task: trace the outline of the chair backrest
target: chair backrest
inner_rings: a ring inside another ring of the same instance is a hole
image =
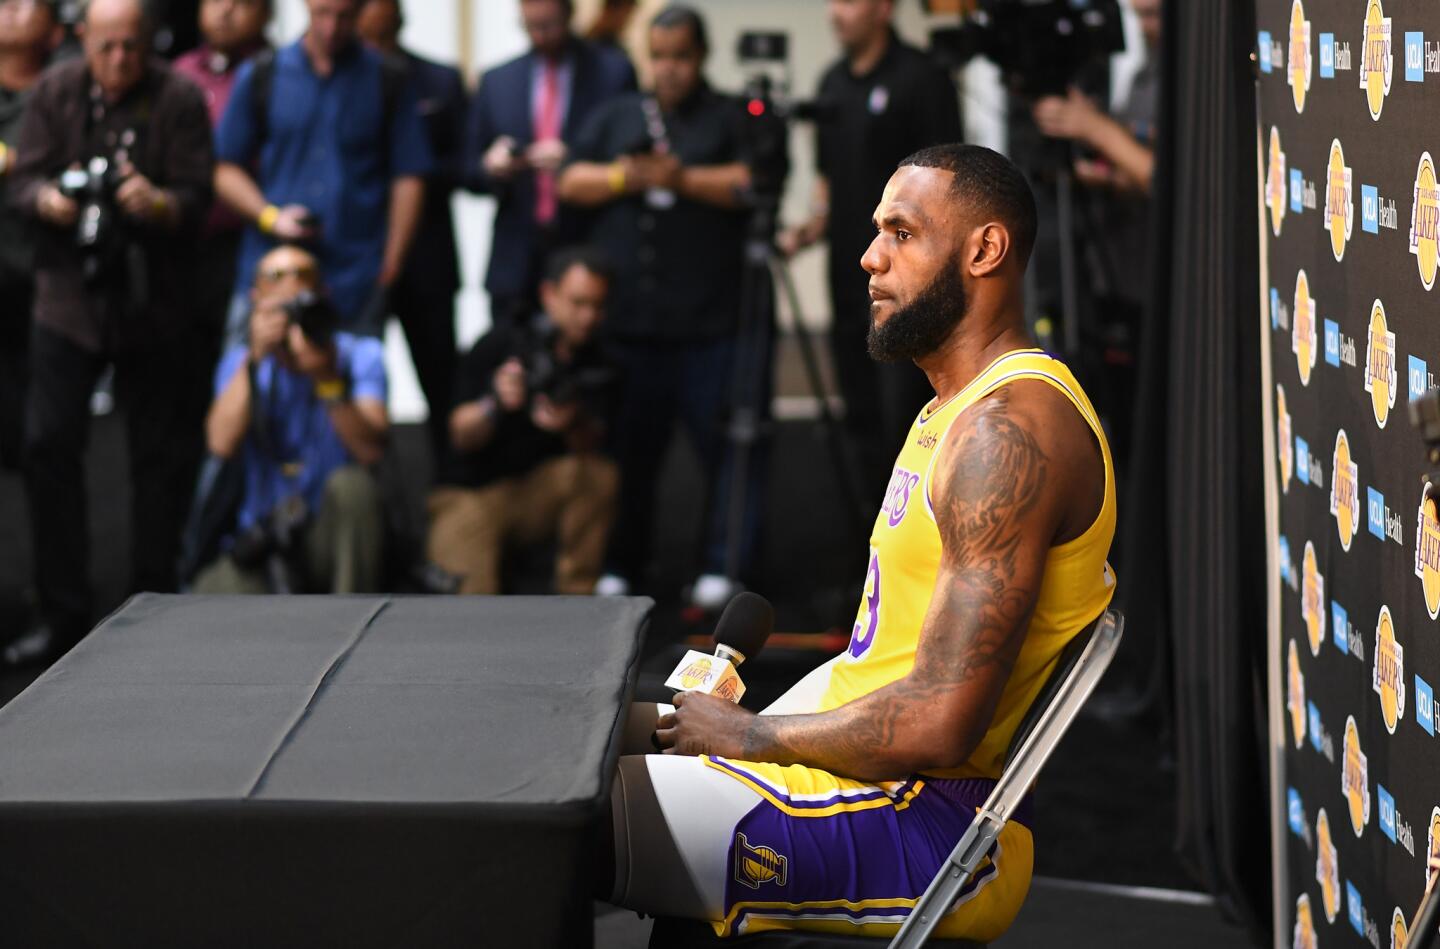
[[[1025,741],[1034,730],[1044,712],[1053,702],[1062,685],[1071,674],[1105,618],[1111,611],[1107,611],[1096,618],[1066,644],[1061,653],[1044,686],[1034,699],[1013,736],[1005,758],[1005,767],[1010,765]]]

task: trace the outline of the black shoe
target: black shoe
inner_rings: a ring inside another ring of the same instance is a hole
[[[0,660],[6,668],[17,668],[36,665],[48,665],[52,663],[67,651],[60,637],[47,625],[39,625],[22,634],[8,643],[0,654]]]

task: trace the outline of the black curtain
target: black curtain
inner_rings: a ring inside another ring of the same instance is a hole
[[[1177,847],[1188,867],[1234,919],[1263,934],[1270,929],[1269,801],[1267,788],[1265,556],[1262,488],[1256,161],[1254,75],[1250,57],[1255,25],[1252,0],[1168,0],[1165,10],[1155,204],[1156,254],[1151,312],[1143,339],[1134,451],[1123,511],[1122,605],[1127,611],[1127,637],[1160,637],[1168,648],[1175,717],[1179,804]]]

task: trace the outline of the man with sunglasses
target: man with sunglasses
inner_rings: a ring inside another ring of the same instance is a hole
[[[383,344],[377,339],[336,330],[320,316],[326,308],[317,259],[299,247],[282,246],[267,253],[256,265],[248,343],[230,347],[216,372],[216,396],[205,425],[209,451],[220,458],[241,460],[244,485],[234,531],[222,544],[221,557],[198,574],[193,588],[196,593],[276,593],[274,574],[266,569],[277,557],[293,571],[296,589],[285,592],[369,593],[379,587],[383,525],[379,487],[364,467],[381,460],[388,432]]]

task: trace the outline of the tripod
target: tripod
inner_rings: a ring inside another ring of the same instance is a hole
[[[864,540],[866,527],[843,430],[832,411],[823,385],[813,335],[800,319],[799,297],[787,266],[774,247],[779,199],[779,188],[759,190],[754,195],[744,248],[740,309],[730,415],[726,433],[730,448],[728,493],[724,499],[726,536],[724,570],[727,577],[737,581],[744,565],[748,535],[749,471],[758,443],[768,425],[768,378],[776,315],[775,290],[778,282],[795,317],[794,332],[810,389],[819,406],[820,421],[848,523],[857,538]]]

